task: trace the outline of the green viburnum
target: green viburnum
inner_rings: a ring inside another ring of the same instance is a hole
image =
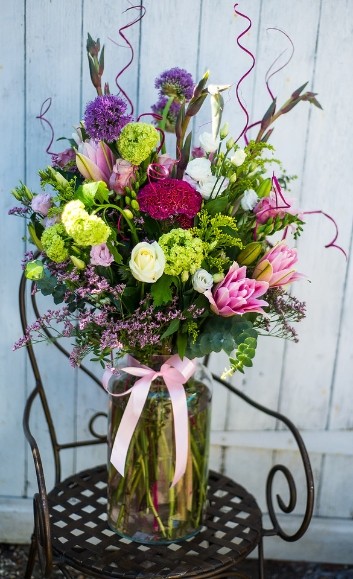
[[[143,161],[147,159],[159,141],[159,133],[152,125],[141,122],[133,122],[127,124],[122,130],[117,141],[117,146],[121,157],[134,165],[140,165]]]
[[[204,258],[204,245],[202,240],[192,234],[189,230],[185,230],[181,228],[172,229],[169,233],[164,234],[159,238],[158,242],[164,253],[166,259],[166,263],[164,272],[168,275],[182,275],[183,282],[187,280],[189,275],[195,273],[196,270],[199,269]]]
[[[66,231],[70,237],[72,237],[76,244],[83,247],[88,246],[98,245],[107,241],[110,234],[110,229],[102,219],[95,215],[90,215],[84,208],[84,204],[79,200],[73,200],[66,204],[62,213],[61,219]]]
[[[65,235],[65,229],[61,222],[45,229],[42,235],[41,240],[42,245],[45,253],[52,261],[59,263],[64,261],[68,258],[69,254],[64,241],[63,235]]]

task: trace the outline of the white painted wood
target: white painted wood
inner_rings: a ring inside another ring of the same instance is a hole
[[[45,151],[50,135],[35,118],[44,99],[54,97],[48,116],[54,127],[56,136],[70,136],[73,126],[80,120],[85,103],[96,95],[89,79],[85,47],[87,31],[106,45],[105,78],[114,89],[114,77],[128,59],[128,50],[109,41],[110,37],[119,43],[118,31],[136,12],[121,13],[131,5],[125,0],[73,2],[69,0],[17,0],[2,7],[0,29],[3,45],[0,66],[0,166],[2,271],[0,296],[2,330],[0,334],[0,496],[0,520],[11,526],[12,540],[22,536],[21,512],[11,501],[35,490],[33,468],[21,426],[24,401],[33,385],[23,350],[12,355],[11,344],[21,335],[16,296],[23,250],[23,221],[5,214],[14,203],[8,193],[21,179],[38,190],[37,170],[50,161]],[[347,264],[339,252],[323,246],[335,235],[332,223],[320,215],[307,216],[308,226],[298,245],[300,268],[311,281],[297,283],[292,291],[309,305],[307,318],[298,328],[300,344],[283,343],[279,340],[261,339],[254,368],[231,379],[235,386],[264,405],[282,411],[300,427],[311,456],[318,495],[315,514],[334,519],[315,519],[306,539],[295,545],[277,547],[281,556],[323,560],[350,562],[345,545],[352,542],[351,515],[353,508],[349,482],[353,476],[352,399],[353,353],[351,335],[353,276],[350,255]],[[280,102],[303,82],[309,80],[308,88],[318,92],[323,112],[302,103],[277,124],[272,141],[289,172],[300,176],[291,189],[304,210],[322,209],[336,218],[340,231],[339,242],[351,253],[353,201],[351,172],[353,149],[349,128],[352,118],[353,83],[349,74],[353,61],[352,29],[353,5],[351,1],[249,0],[237,9],[249,14],[254,25],[242,41],[256,55],[256,70],[242,85],[241,97],[255,120],[270,104],[263,77],[269,65],[288,44],[280,32],[266,32],[267,27],[277,27],[287,32],[295,44],[295,54],[289,66],[274,77],[270,86]],[[141,24],[126,31],[135,48],[135,60],[120,82],[137,103],[138,113],[147,112],[157,97],[153,79],[165,69],[174,66],[186,67],[197,79],[209,67],[213,83],[233,83],[226,99],[225,117],[234,135],[241,131],[244,117],[236,102],[235,85],[250,63],[250,58],[236,47],[236,39],[245,22],[233,14],[233,5],[217,0],[146,2],[147,13]],[[240,479],[264,505],[263,486],[258,475],[280,460],[298,468],[290,437],[272,419],[253,410],[218,386],[214,388],[212,466]],[[56,423],[61,441],[87,436],[87,427],[80,427],[80,419],[106,407],[106,397],[93,385],[81,378],[45,344],[39,348],[44,380],[48,382],[50,400],[54,402]],[[63,470],[66,474],[76,465],[83,468],[91,461],[105,462],[105,448],[96,449],[94,453],[68,451]],[[195,137],[209,126],[209,107],[207,103],[194,124]],[[33,420],[35,435],[46,435],[39,410]],[[222,372],[226,364],[226,356],[212,357],[212,370]],[[43,443],[43,460],[50,474],[48,437]],[[53,143],[53,150],[60,150],[63,144]],[[6,517],[2,517],[7,500],[9,504]]]

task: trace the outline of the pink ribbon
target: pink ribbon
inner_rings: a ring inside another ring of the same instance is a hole
[[[139,377],[134,386],[127,391],[119,394],[110,394],[114,396],[123,396],[131,393],[114,441],[110,461],[120,474],[124,477],[126,458],[130,443],[147,398],[151,384],[156,378],[162,377],[169,392],[173,411],[176,454],[175,471],[172,483],[172,487],[178,482],[185,472],[187,464],[188,448],[188,416],[186,394],[183,386],[196,370],[195,362],[185,357],[182,361],[178,355],[173,355],[162,365],[160,371],[156,371],[139,363],[135,358],[129,357],[135,365],[122,368],[120,370],[129,374]],[[108,369],[104,374],[102,382],[104,387],[108,392],[108,382],[112,374]]]

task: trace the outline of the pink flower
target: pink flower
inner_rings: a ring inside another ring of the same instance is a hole
[[[282,218],[287,214],[297,215],[295,214],[299,213],[292,208],[291,200],[286,199],[284,202],[272,193],[269,197],[265,197],[260,200],[254,208],[254,212],[258,223],[263,224],[267,222],[271,218],[279,217]]]
[[[91,140],[80,144],[76,156],[76,165],[81,174],[87,179],[95,181],[103,181],[107,184],[109,184],[109,179],[112,172],[115,159],[111,149],[102,141],[97,142],[91,139]]]
[[[191,186],[183,180],[165,178],[147,184],[139,192],[137,198],[140,206],[140,210],[157,220],[163,220],[175,218],[182,228],[192,228],[194,216],[201,210],[202,199],[201,195]]]
[[[34,211],[41,214],[45,217],[47,215],[49,210],[52,205],[52,200],[50,194],[46,193],[39,193],[33,197],[31,202],[31,206],[33,210]]]
[[[270,251],[265,254],[257,264],[253,273],[253,277],[259,281],[267,281],[270,287],[277,287],[282,286],[303,278],[303,274],[297,273],[293,267],[297,260],[297,250],[289,248],[283,241],[274,246]]]
[[[176,163],[178,162],[167,154],[161,154],[163,155],[159,155],[157,160],[158,164],[159,165],[163,167],[166,171],[166,176],[169,176],[171,171]]]
[[[131,186],[135,178],[137,167],[133,165],[128,161],[121,159],[117,159],[114,165],[109,181],[109,185],[111,189],[120,194],[122,194],[125,192],[125,188]]]
[[[100,266],[107,267],[114,261],[114,259],[105,243],[103,243],[98,245],[92,246],[90,253],[91,260],[90,261],[91,264]]]
[[[240,315],[249,312],[265,313],[261,307],[269,305],[266,301],[257,299],[261,295],[265,294],[269,286],[268,282],[264,281],[258,281],[254,279],[250,279],[246,277],[246,266],[241,267],[234,261],[225,277],[220,283],[216,285],[212,293],[209,289],[204,293],[211,305],[211,310],[218,315],[225,317],[229,317],[235,315]]]

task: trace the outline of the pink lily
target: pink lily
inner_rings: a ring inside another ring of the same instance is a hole
[[[113,168],[115,158],[111,150],[108,145],[102,141],[97,142],[91,139],[82,143],[78,146],[78,150],[76,154],[76,165],[81,174],[87,179],[95,181],[103,181],[108,184]]]
[[[297,272],[293,267],[297,261],[297,251],[295,248],[291,249],[283,242],[276,245],[262,257],[257,264],[253,273],[253,278],[259,281],[267,281],[270,287],[277,287],[286,285],[294,281],[301,279],[306,276]]]

